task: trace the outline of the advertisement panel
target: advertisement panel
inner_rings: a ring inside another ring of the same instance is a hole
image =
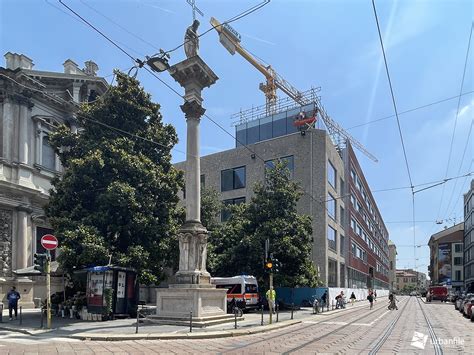
[[[439,244],[438,251],[438,282],[447,284],[451,282],[452,276],[452,258],[451,243],[445,243],[443,244]]]

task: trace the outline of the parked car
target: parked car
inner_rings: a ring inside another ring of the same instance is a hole
[[[463,294],[459,295],[455,302],[455,310],[460,310],[461,304],[465,296],[466,295]]]
[[[464,302],[463,315],[468,318],[471,319],[472,317],[472,307],[474,304],[474,296],[469,298],[468,298],[466,302]]]
[[[446,302],[448,297],[448,288],[445,286],[430,286],[427,295],[427,302],[431,302],[433,300],[439,300],[443,302]]]
[[[467,303],[473,296],[474,298],[474,294],[470,293],[467,293],[462,300],[458,309],[460,312],[464,314],[464,307],[465,303]]]

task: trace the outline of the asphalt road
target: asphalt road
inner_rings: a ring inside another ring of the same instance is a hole
[[[386,300],[379,301],[371,311],[368,307],[348,307],[344,312],[320,315],[309,317],[301,323],[286,328],[265,333],[237,337],[213,339],[153,340],[120,341],[114,342],[82,341],[45,335],[40,337],[8,332],[0,332],[0,354],[153,354],[157,353],[178,354],[202,353],[211,354],[219,353],[240,354],[309,354],[313,353],[378,354],[474,354],[474,323],[462,317],[452,304],[434,303],[426,304],[416,297],[400,297],[398,306],[400,310],[388,311]]]

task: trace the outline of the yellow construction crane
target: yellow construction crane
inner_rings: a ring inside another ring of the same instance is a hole
[[[237,52],[266,77],[266,83],[260,83],[259,89],[264,92],[266,99],[266,114],[270,115],[276,112],[277,95],[276,92],[277,88],[281,90],[297,103],[303,106],[311,103],[303,94],[284,79],[269,65],[264,64],[253,56],[240,45],[241,39],[239,33],[226,23],[222,24],[212,16],[210,22],[213,27],[218,33],[221,44],[233,55]],[[334,143],[339,146],[349,140],[351,145],[359,150],[376,163],[378,159],[365,149],[362,144],[355,139],[327,114],[317,95],[314,100],[317,110],[327,129]]]

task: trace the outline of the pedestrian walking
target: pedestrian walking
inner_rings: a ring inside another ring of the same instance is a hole
[[[377,298],[377,294],[375,289],[374,291],[374,295],[373,293],[374,299],[375,302]]]
[[[327,297],[327,291],[325,291],[322,296],[321,298],[321,302],[323,307],[326,305]]]
[[[367,299],[369,301],[370,305],[370,311],[373,308],[374,296],[372,292],[369,292],[369,296],[368,294]]]
[[[18,300],[21,298],[19,293],[16,290],[15,286],[12,286],[11,290],[7,293],[8,306],[9,310],[9,320],[12,321],[13,319],[13,310],[15,314],[15,319],[17,319],[17,315],[18,311],[17,312],[18,304]]]
[[[352,292],[350,298],[350,299],[352,306],[353,306],[356,299],[356,297],[354,293],[355,292]]]
[[[389,296],[389,304],[388,309],[391,310],[398,310],[398,308],[396,304],[396,298],[394,294],[392,292]]]
[[[274,313],[275,313],[275,308],[276,292],[273,288],[273,286],[271,286],[269,290],[266,293],[266,297],[268,301],[269,306],[269,310]]]

